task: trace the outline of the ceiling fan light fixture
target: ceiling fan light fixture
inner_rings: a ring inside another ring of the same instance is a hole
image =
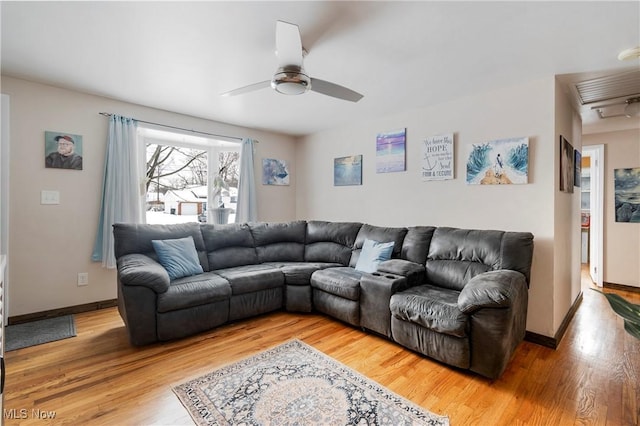
[[[640,58],[640,46],[632,48],[628,49],[627,49],[619,53],[618,58],[618,60],[624,61],[623,60],[635,59]]]
[[[297,70],[279,69],[277,73],[274,76],[271,82],[271,87],[279,93],[287,95],[300,95],[311,89],[311,79],[301,70]]]
[[[625,116],[629,118],[640,116],[640,97],[636,97],[634,98],[629,98],[626,102],[627,106],[626,104],[624,111]]]

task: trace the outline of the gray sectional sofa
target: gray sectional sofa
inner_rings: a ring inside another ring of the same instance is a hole
[[[386,337],[405,347],[447,364],[494,379],[502,374],[516,347],[524,338],[533,243],[531,233],[421,226],[402,228],[389,228],[349,222],[296,221],[285,223],[260,223],[217,225],[191,223],[171,225],[114,224],[118,279],[118,306],[132,344],[141,345],[184,337],[227,323],[282,309],[293,312],[319,312]],[[186,238],[193,238],[195,261],[202,273],[173,279],[159,262],[154,243]],[[365,272],[356,267],[366,240],[394,243],[390,259],[379,263],[377,271]]]

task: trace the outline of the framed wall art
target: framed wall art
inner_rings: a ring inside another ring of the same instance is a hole
[[[406,129],[402,129],[378,134],[376,138],[376,173],[382,173],[406,171],[406,155],[405,151],[406,139]]]
[[[423,151],[421,173],[422,181],[443,180],[454,179],[454,144],[453,133],[450,134],[440,135],[427,138],[423,141]]]
[[[574,186],[579,187],[581,186],[581,174],[582,172],[581,167],[582,159],[580,151],[579,152],[576,148],[574,151]]]
[[[362,185],[362,155],[357,155],[353,156],[334,158],[334,186]]]
[[[45,168],[55,168],[75,170],[83,170],[83,156],[82,136],[68,133],[45,131]]]
[[[496,140],[472,145],[470,151],[467,162],[467,183],[485,185],[516,184],[528,184],[529,140],[525,137]]]
[[[561,192],[573,193],[575,168],[574,148],[563,136],[560,136],[560,165],[559,188]]]
[[[615,203],[615,222],[625,222],[640,223],[640,167],[630,168],[614,169]]]
[[[263,163],[262,183],[265,185],[280,185],[285,186],[290,184],[290,174],[288,168],[287,162],[283,160],[264,158]]]

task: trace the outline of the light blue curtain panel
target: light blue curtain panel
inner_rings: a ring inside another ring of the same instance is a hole
[[[240,161],[240,168],[238,188],[238,199],[236,209],[235,223],[257,222],[257,202],[255,182],[254,163],[254,140],[245,137],[242,142]]]
[[[142,167],[143,161],[141,150],[137,140],[137,122],[133,119],[120,116],[112,115],[109,122],[101,207],[92,260],[102,262],[102,266],[108,268],[116,268],[116,262],[114,252],[114,241],[112,227],[113,223],[144,223],[144,211],[142,201]]]

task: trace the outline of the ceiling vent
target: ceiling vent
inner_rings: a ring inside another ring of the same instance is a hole
[[[640,95],[640,71],[633,71],[594,79],[576,83],[576,88],[582,105],[592,104],[592,103],[609,101],[621,98],[625,98],[622,103],[626,102],[626,98]]]
[[[640,97],[640,71],[635,71],[626,72],[592,79],[580,82],[574,84],[575,92],[578,102],[582,105],[596,111],[601,119],[616,117],[637,117],[638,100]]]

